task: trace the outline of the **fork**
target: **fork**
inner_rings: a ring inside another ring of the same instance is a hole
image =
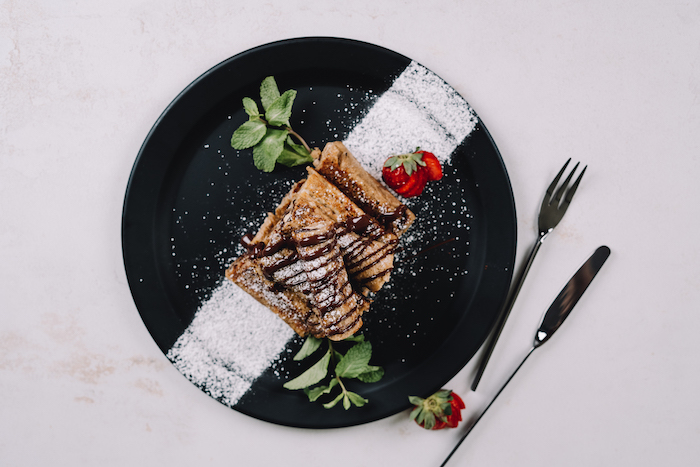
[[[587,166],[583,169],[573,184],[568,187],[579,165],[578,162],[557,190],[557,186],[571,159],[568,159],[548,188],[540,208],[538,219],[538,225],[539,235],[519,276],[512,288],[504,307],[500,313],[494,330],[489,341],[472,384],[471,388],[474,392],[478,385],[511,310],[536,256],[546,237],[550,234],[559,223],[564,215],[575,193],[586,170]]]

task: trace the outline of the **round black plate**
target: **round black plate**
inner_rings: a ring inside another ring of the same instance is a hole
[[[247,229],[251,218],[263,220],[265,211],[273,210],[285,192],[265,193],[266,188],[304,178],[305,168],[279,168],[269,175],[254,168],[250,151],[234,151],[229,144],[231,134],[246,118],[240,100],[247,96],[258,99],[258,86],[264,77],[274,75],[281,90],[297,89],[291,125],[313,146],[323,146],[327,141],[342,140],[412,61],[398,53],[370,44],[338,38],[302,38],[272,43],[243,52],[215,66],[193,82],[169,106],[151,129],[135,162],[126,192],[122,226],[123,254],[130,288],[141,317],[158,346],[166,354],[190,324],[199,306],[222,280],[225,268],[235,256],[237,241]],[[444,167],[444,179],[430,184],[423,195],[409,202],[419,219],[405,238],[389,288],[381,290],[366,317],[363,332],[374,347],[372,364],[384,366],[386,374],[379,383],[350,385],[370,401],[366,406],[345,411],[340,404],[330,411],[308,401],[304,393],[281,388],[287,376],[300,373],[304,365],[290,360],[302,339],[291,339],[275,367],[264,372],[232,408],[254,417],[282,425],[318,428],[350,426],[379,419],[409,408],[408,395],[428,396],[450,380],[469,360],[482,344],[506,295],[511,278],[516,244],[515,208],[509,180],[499,152],[480,119],[473,130],[456,148]]]

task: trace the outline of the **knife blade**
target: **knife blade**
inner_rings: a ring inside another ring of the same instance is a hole
[[[533,346],[517,367],[475,421],[467,430],[440,466],[444,467],[474,427],[481,419],[532,353],[551,338],[568,316],[602,266],[610,255],[611,251],[607,246],[601,246],[592,254],[567,283],[545,313],[535,335]]]

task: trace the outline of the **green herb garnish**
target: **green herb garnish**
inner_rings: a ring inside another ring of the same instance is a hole
[[[291,167],[312,162],[311,150],[302,137],[292,130],[289,122],[291,116],[292,106],[297,93],[295,90],[288,90],[281,94],[274,78],[270,76],[262,81],[260,88],[260,95],[263,112],[261,113],[257,103],[252,99],[248,97],[243,98],[243,108],[250,118],[234,131],[231,140],[231,147],[241,150],[253,147],[253,158],[256,168],[266,172],[273,172],[276,162]]]
[[[342,380],[355,379],[367,383],[377,382],[383,377],[384,371],[382,367],[369,364],[372,353],[372,345],[362,335],[348,338],[341,342],[355,342],[344,355],[334,348],[331,340],[326,339],[328,345],[326,351],[318,361],[300,375],[284,384],[285,389],[296,390],[303,389],[311,402],[318,400],[322,396],[332,393],[336,387],[340,387],[340,393],[328,402],[323,403],[323,407],[329,409],[335,406],[342,400],[343,407],[347,410],[353,405],[361,407],[369,401],[356,393],[348,391]],[[309,336],[293,359],[297,361],[302,360],[314,354],[321,346],[323,340]],[[314,387],[313,386],[330,376],[327,382]]]

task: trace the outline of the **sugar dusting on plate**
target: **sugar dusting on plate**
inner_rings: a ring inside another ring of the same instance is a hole
[[[283,350],[287,343],[294,335],[294,331],[275,315],[232,282],[224,279],[205,302],[200,305],[192,322],[166,355],[180,372],[211,396],[229,406],[234,405],[253,383],[272,363]]]
[[[260,375],[274,365],[288,344],[296,335],[281,319],[230,281],[223,279],[196,311],[193,321],[168,352],[167,356],[181,373],[210,396],[231,407],[235,406]],[[443,164],[449,164],[451,154],[476,126],[478,118],[466,101],[439,77],[413,61],[385,93],[378,97],[343,142],[370,173],[381,181],[381,166],[388,155],[414,151],[417,146],[434,153]],[[401,241],[412,243],[424,236],[415,231]],[[435,229],[434,222],[424,222],[427,235]],[[249,230],[257,230],[258,225],[250,225]]]
[[[390,155],[411,152],[418,147],[434,153],[441,163],[446,163],[455,149],[471,132],[477,124],[477,116],[465,100],[452,88],[439,77],[416,62],[412,62],[397,78],[389,89],[377,99],[375,103],[343,142],[371,175],[380,180],[382,164]]]

